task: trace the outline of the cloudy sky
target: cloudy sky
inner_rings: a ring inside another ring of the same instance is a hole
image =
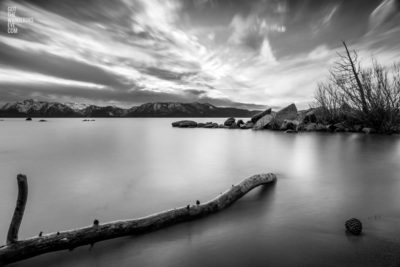
[[[45,100],[130,106],[152,101],[207,102],[221,106],[256,108],[266,105],[280,107],[294,102],[300,107],[306,107],[312,101],[317,82],[325,80],[337,51],[341,51],[341,41],[346,40],[351,48],[357,48],[367,65],[371,54],[386,65],[400,60],[400,0],[306,0],[302,1],[266,0],[245,1],[239,0],[60,0],[6,1],[0,3],[0,103],[31,98]],[[33,18],[33,23],[18,23],[18,34],[8,34],[8,7],[16,7],[16,17]]]

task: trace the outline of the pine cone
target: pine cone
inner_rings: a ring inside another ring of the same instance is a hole
[[[347,231],[354,235],[360,235],[362,231],[362,225],[361,221],[355,218],[351,218],[345,222],[345,226]]]

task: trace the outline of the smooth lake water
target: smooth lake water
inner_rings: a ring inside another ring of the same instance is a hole
[[[206,201],[243,179],[257,173],[273,172],[278,175],[278,182],[274,185],[256,189],[226,210],[212,216],[136,237],[128,237],[97,243],[90,252],[89,246],[78,248],[71,252],[66,251],[47,254],[12,265],[20,267],[30,266],[145,266],[179,267],[200,266],[400,266],[400,137],[345,133],[339,134],[304,133],[294,134],[266,131],[211,129],[186,129],[172,128],[170,123],[178,119],[98,119],[94,122],[84,122],[80,119],[48,119],[47,123],[27,122],[22,119],[4,119],[0,124],[0,243],[5,243],[8,226],[14,209],[17,193],[16,174],[21,173],[28,175],[29,191],[28,202],[20,232],[20,239],[36,235],[41,231],[47,233],[90,225],[96,217],[101,223],[118,219],[141,217],[156,212],[193,203],[197,200]],[[364,234],[358,237],[346,235],[343,222],[352,217],[358,218],[363,222]],[[199,121],[223,121],[223,119],[195,119]]]

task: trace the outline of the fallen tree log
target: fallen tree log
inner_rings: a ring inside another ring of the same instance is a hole
[[[29,258],[46,253],[62,250],[71,250],[77,247],[87,245],[92,245],[97,242],[109,239],[130,235],[137,235],[152,231],[175,224],[180,222],[187,221],[217,212],[226,208],[239,199],[255,187],[275,182],[276,178],[274,173],[254,175],[244,180],[213,199],[202,204],[190,205],[165,211],[147,216],[142,218],[116,221],[100,224],[96,219],[92,225],[81,228],[54,233],[44,234],[40,233],[39,236],[23,240],[13,240],[0,248],[0,266]],[[23,198],[20,194],[27,194],[27,188],[23,187],[19,187],[26,191],[19,191],[18,199]],[[17,237],[18,229],[16,233],[14,229],[12,237]],[[23,214],[19,214],[18,218],[22,219]],[[15,227],[12,222],[10,229]],[[18,207],[18,201],[16,210],[22,207]]]

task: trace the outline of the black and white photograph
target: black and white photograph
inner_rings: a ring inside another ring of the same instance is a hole
[[[400,0],[0,0],[0,267],[288,267],[400,267]]]

